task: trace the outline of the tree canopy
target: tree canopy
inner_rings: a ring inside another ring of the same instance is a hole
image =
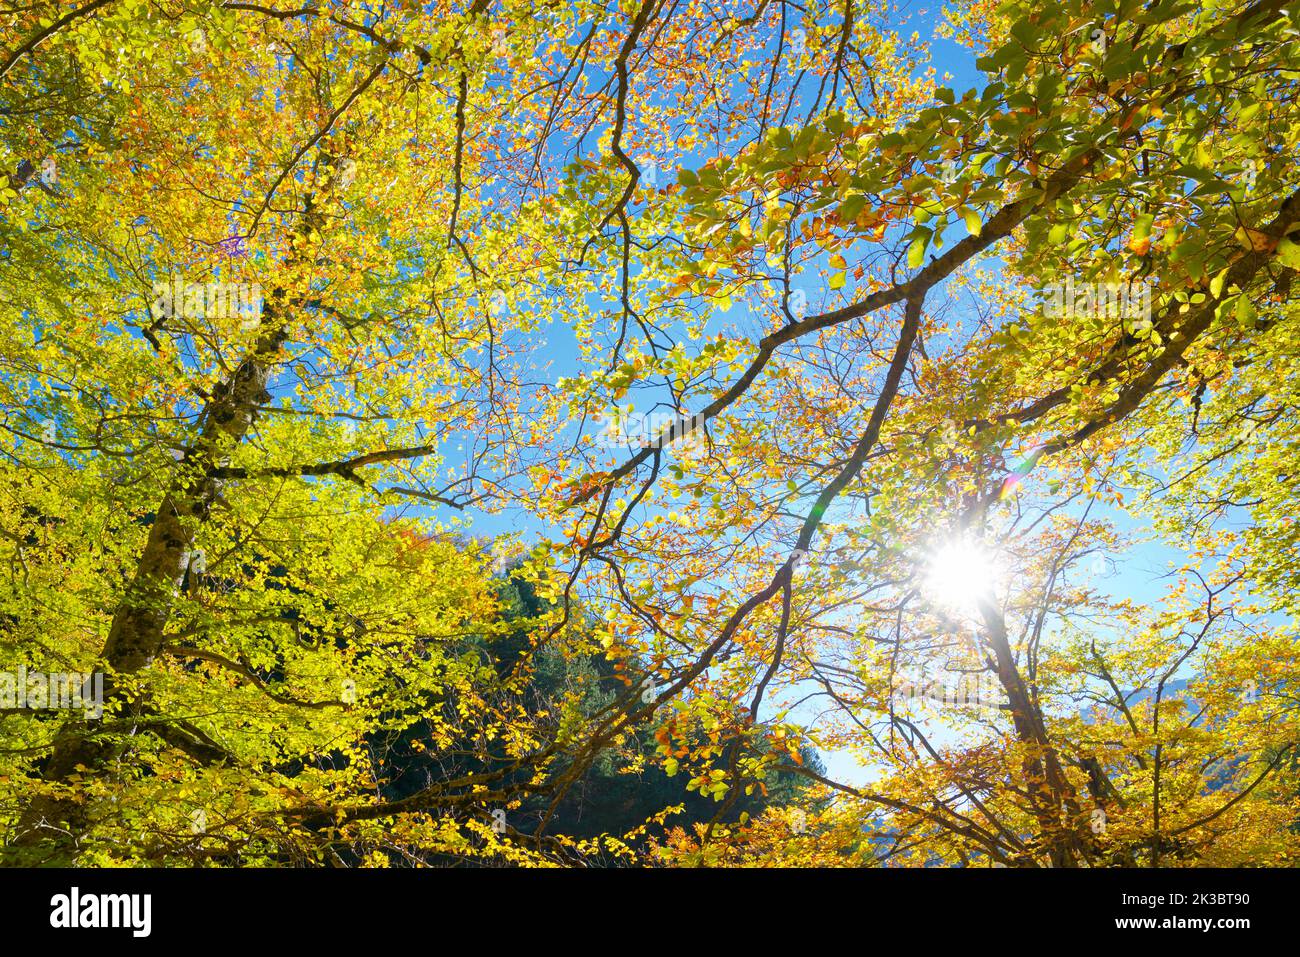
[[[1299,496],[1295,480],[1300,319],[1291,281],[1300,265],[1300,13],[1280,0],[951,1],[926,36],[889,0],[374,3],[169,0],[37,0],[0,13],[0,663],[9,674],[103,673],[103,711],[0,708],[0,805],[6,862],[99,864],[694,864],[1080,866],[1291,864],[1297,854]],[[964,82],[943,75],[937,44],[969,61]]]

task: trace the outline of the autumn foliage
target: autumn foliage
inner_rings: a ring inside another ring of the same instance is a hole
[[[1298,790],[1300,315],[1291,282],[1300,266],[1300,17],[1281,0],[956,3],[921,25],[889,2],[357,3],[42,0],[0,12],[0,670],[105,675],[104,713],[0,706],[0,859],[13,863],[279,865],[574,864],[1092,867],[1290,865],[1300,851]],[[715,811],[687,822],[674,801],[598,835],[577,832],[564,810],[601,767],[608,776],[664,774]],[[399,763],[422,776],[398,795],[389,785]],[[947,78],[939,44],[967,75]]]

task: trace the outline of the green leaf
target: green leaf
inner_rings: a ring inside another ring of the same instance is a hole
[[[1210,292],[1213,297],[1217,299],[1221,296],[1224,283],[1228,270],[1229,269],[1225,268],[1210,280]]]
[[[918,237],[912,241],[907,252],[907,264],[909,268],[918,268],[924,260],[924,256],[929,240],[929,234]]]
[[[1244,293],[1237,298],[1236,313],[1236,317],[1241,326],[1248,327],[1252,325],[1257,315],[1257,311],[1255,306]]]
[[[1277,258],[1285,265],[1293,269],[1300,269],[1300,245],[1285,236],[1279,243],[1276,250]]]
[[[867,199],[866,195],[854,193],[848,196],[839,207],[838,214],[841,221],[847,223],[854,222],[866,206]]]

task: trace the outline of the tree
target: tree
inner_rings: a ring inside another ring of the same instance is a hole
[[[702,793],[687,792],[683,776],[670,776],[655,758],[657,728],[652,725],[634,730],[579,770],[571,785],[556,798],[544,794],[524,800],[509,816],[510,827],[529,832],[544,821],[548,829],[590,844],[582,860],[617,865],[640,861],[672,835],[760,816],[771,806],[776,819],[800,801],[810,784],[797,774],[776,774],[767,787],[723,807]],[[576,689],[578,713],[589,720],[616,701],[625,689],[610,660],[600,653],[578,654],[570,648],[544,648],[535,656],[529,656],[527,638],[532,620],[543,619],[549,610],[534,587],[505,574],[497,580],[507,635],[487,641],[472,636],[463,645],[474,649],[495,667],[503,696],[510,696],[533,715],[558,712]],[[381,795],[389,801],[408,797],[439,781],[508,767],[510,758],[495,742],[465,740],[435,752],[426,747],[432,724],[426,719],[393,735],[373,736],[368,745],[375,755]],[[816,753],[808,749],[801,755],[811,768],[822,769]],[[442,713],[456,710],[460,699],[445,699]],[[584,630],[596,626],[587,616],[582,616]],[[433,863],[451,864],[456,858],[446,857]],[[493,703],[498,710],[506,707],[505,701]]]
[[[9,15],[0,38],[2,322],[6,659],[38,671],[106,672],[103,719],[24,711],[3,715],[7,855],[19,860],[276,862],[442,855],[521,863],[574,862],[611,846],[550,813],[502,827],[520,808],[558,808],[611,748],[655,740],[655,762],[720,808],[716,821],[660,845],[661,862],[994,863],[1029,866],[1285,862],[1294,854],[1295,529],[1293,484],[1296,226],[1296,17],[1282,2],[956,3],[945,30],[979,54],[980,86],[965,93],[938,85],[888,4],[759,2],[740,14],[691,0],[534,7],[508,4],[273,7],[248,2],[99,1],[37,4]],[[523,520],[535,537],[515,575],[541,602],[522,634],[503,616],[482,555],[453,536],[500,511]],[[1159,597],[1109,595],[1079,569],[1147,534],[1182,554]],[[447,772],[398,797],[378,792],[376,743],[416,728]],[[540,708],[535,676],[585,663],[618,683],[597,704],[578,683]],[[775,808],[741,819],[743,803],[791,774],[804,778],[808,832]],[[942,671],[981,683],[978,706],[933,707],[901,695]],[[832,779],[809,749],[857,755],[881,772],[872,784]],[[462,774],[465,741],[484,742]]]

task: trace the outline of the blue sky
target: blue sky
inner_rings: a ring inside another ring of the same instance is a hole
[[[1109,519],[1123,532],[1135,536],[1141,542],[1123,555],[1112,555],[1103,573],[1091,576],[1096,587],[1109,596],[1147,604],[1155,602],[1164,592],[1163,576],[1184,557],[1178,550],[1149,538],[1149,530],[1134,522],[1131,517],[1113,507],[1094,505],[1093,517]],[[932,6],[916,10],[907,25],[898,28],[905,35],[916,29],[928,41],[937,82],[952,88],[959,97],[969,88],[982,89],[983,75],[975,68],[975,52],[934,34],[937,20]],[[465,516],[440,509],[439,516],[445,520],[466,520],[468,533],[485,538],[518,532],[526,544],[557,534],[555,529],[546,529],[528,514],[514,509],[490,515],[472,509]],[[548,363],[544,377],[553,382],[561,376],[574,376],[583,371],[572,334],[560,321],[539,329],[539,346]],[[865,783],[874,777],[877,769],[859,766],[848,754],[822,753],[831,777],[850,783]],[[931,707],[919,723],[934,735],[933,740],[940,745],[953,736],[945,730],[943,711]],[[748,319],[743,301],[724,313],[719,313],[708,331],[717,331],[724,325],[732,328]],[[450,436],[444,446],[451,464],[456,461],[457,445],[469,446],[469,436]],[[1025,487],[1032,492],[1034,483],[1032,474]],[[678,161],[689,166],[690,157],[682,157]],[[587,146],[594,148],[595,138],[591,137]],[[984,265],[996,267],[996,260]],[[650,411],[640,406],[638,412]]]

